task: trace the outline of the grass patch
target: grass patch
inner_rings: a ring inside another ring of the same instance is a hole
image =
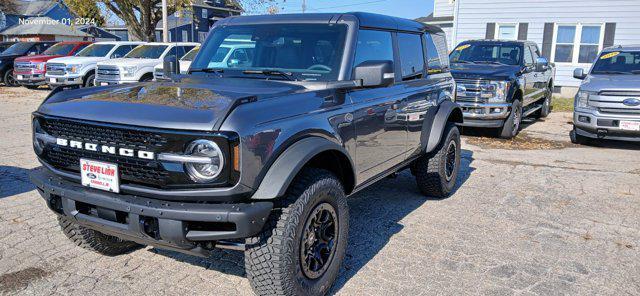
[[[574,98],[553,97],[552,102],[552,110],[556,112],[573,112],[574,110]]]

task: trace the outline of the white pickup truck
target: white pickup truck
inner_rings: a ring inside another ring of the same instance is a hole
[[[95,75],[95,71],[97,63],[106,60],[123,57],[136,47],[146,42],[97,42],[88,46],[74,56],[56,58],[47,62],[45,80],[47,84],[53,88],[62,85],[79,85],[83,87],[94,86]]]
[[[199,51],[200,47],[198,46],[193,49],[186,54],[181,58],[179,59],[180,73],[185,74],[187,73],[192,62],[195,57]],[[164,63],[160,63],[154,67],[154,80],[161,80],[165,79],[164,70]]]
[[[154,68],[159,63],[163,62],[164,58],[169,55],[173,55],[180,58],[192,49],[200,44],[194,43],[178,42],[180,43],[148,43],[138,47],[133,50],[123,58],[105,61],[97,63],[96,78],[96,85],[107,85],[129,83],[133,83],[141,81],[152,81]]]

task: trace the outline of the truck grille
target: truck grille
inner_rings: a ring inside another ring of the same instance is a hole
[[[28,62],[17,62],[14,64],[15,72],[31,72],[34,68],[35,70],[36,65],[32,63]]]
[[[59,76],[65,75],[66,70],[66,66],[65,64],[55,63],[47,63],[46,68],[47,74],[52,75],[61,75]]]
[[[118,80],[120,76],[120,72],[117,66],[105,66],[101,65],[97,67],[96,74],[96,79],[99,80]]]
[[[122,183],[133,183],[158,187],[162,187],[171,183],[169,171],[165,170],[160,162],[156,160],[148,160],[116,155],[106,154],[61,146],[54,146],[43,153],[43,160],[57,169],[70,172],[79,173],[80,169],[80,158],[86,158],[118,164]],[[53,136],[71,140],[84,141],[98,144],[115,145],[119,147],[156,152],[164,151],[168,142],[165,136],[151,132],[116,128],[81,123],[59,119],[41,118],[40,123],[43,130]]]
[[[589,100],[589,104],[598,108],[599,112],[603,114],[618,116],[635,116],[640,115],[640,106],[629,106],[624,104],[624,100],[632,98],[640,98],[640,91],[626,90],[604,90],[599,92],[596,96],[591,96]]]
[[[487,82],[482,80],[464,79],[456,79],[456,84],[457,82],[458,89],[464,89],[465,91],[461,93],[457,93],[456,97],[456,101],[464,102],[481,103],[487,103],[487,98],[481,98],[481,85]]]

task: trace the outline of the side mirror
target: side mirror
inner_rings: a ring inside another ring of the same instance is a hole
[[[549,65],[549,63],[547,59],[543,57],[538,57],[536,61],[536,71],[540,72],[545,71],[548,69]]]
[[[585,74],[584,69],[580,68],[576,68],[573,73],[573,77],[577,79],[583,80],[585,79],[587,75]]]
[[[179,62],[176,57],[177,56],[171,55],[170,56],[166,56],[163,61],[163,71],[164,77],[169,78],[173,76],[175,74],[180,74],[180,67]]]
[[[30,56],[36,55],[36,52],[32,52],[34,51],[30,52],[29,51],[28,56]]]
[[[362,87],[369,87],[386,86],[391,85],[394,81],[395,76],[393,66],[393,62],[389,61],[365,61],[355,67],[354,71],[354,75],[356,80],[362,80]]]

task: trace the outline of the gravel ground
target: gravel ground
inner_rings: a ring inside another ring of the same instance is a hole
[[[342,295],[567,295],[640,295],[640,148],[629,144],[607,143],[594,147],[577,147],[568,142],[570,113],[554,113],[546,120],[526,125],[520,138],[513,142],[484,137],[480,130],[465,131],[462,171],[456,193],[446,200],[432,200],[419,195],[412,176],[405,171],[394,179],[386,179],[350,198],[351,218],[350,240],[344,267],[332,293]],[[120,257],[104,257],[75,247],[61,232],[55,219],[28,181],[28,171],[38,165],[31,148],[29,122],[30,114],[47,94],[47,90],[31,91],[25,89],[0,87],[0,294],[48,295],[139,294],[252,295],[242,267],[243,254],[235,251],[217,251],[212,258],[205,259],[147,247]]]

